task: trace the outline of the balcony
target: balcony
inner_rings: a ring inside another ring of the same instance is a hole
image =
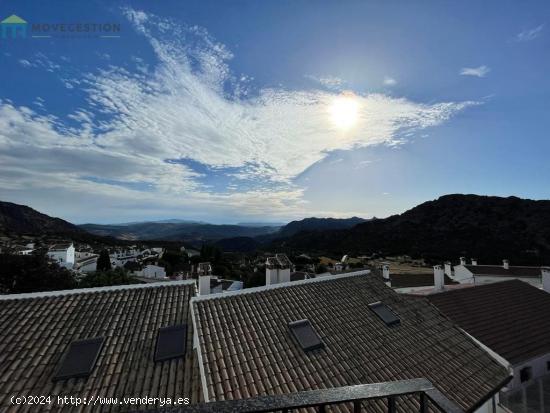
[[[397,413],[396,402],[399,396],[418,397],[418,412],[423,413],[437,411],[445,413],[464,413],[464,410],[448,399],[426,379],[413,379],[408,380],[369,384],[314,390],[274,396],[261,396],[248,399],[221,401],[163,410],[163,412],[178,413],[217,413],[221,412],[242,413],[278,412],[287,413],[299,409],[309,408],[308,411],[326,412],[329,406],[346,404],[349,411],[356,413],[362,412],[362,402],[369,400],[383,400],[385,405],[384,410],[390,413]]]

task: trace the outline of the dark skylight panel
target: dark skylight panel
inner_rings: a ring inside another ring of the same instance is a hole
[[[63,380],[73,378],[79,378],[88,377],[91,373],[96,363],[104,341],[104,337],[100,337],[96,338],[93,338],[75,341],[71,343],[67,352],[64,356],[53,378],[54,381]]]
[[[376,303],[369,304],[369,308],[388,326],[400,325],[400,320],[398,317],[391,309],[381,302],[374,302]]]
[[[156,361],[163,361],[184,356],[186,351],[187,331],[187,327],[186,323],[181,325],[177,325],[160,328],[158,334],[154,359]]]
[[[308,351],[325,347],[319,336],[307,318],[299,321],[291,322],[288,324],[291,331],[294,336],[304,351]]]

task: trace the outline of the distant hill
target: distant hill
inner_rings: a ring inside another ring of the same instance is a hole
[[[312,218],[307,218],[297,221],[293,221],[281,228],[277,234],[277,236],[284,237],[289,237],[302,231],[315,231],[330,230],[350,228],[360,223],[367,222],[364,218],[355,217],[343,219],[331,218],[320,218],[310,217]]]
[[[104,236],[111,236],[119,239],[128,240],[157,240],[194,242],[213,241],[219,240],[223,238],[246,237],[253,237],[268,234],[275,232],[278,228],[270,227],[247,227],[235,225],[223,225],[192,223],[166,223],[146,222],[142,223],[119,225],[108,225],[86,224],[78,226],[82,229],[94,234]]]
[[[55,218],[41,213],[27,206],[13,203],[0,201],[0,233],[8,235],[57,235],[86,234],[83,230],[72,224],[59,218]]]
[[[215,242],[214,245],[226,252],[253,252],[261,246],[260,242],[254,238],[248,237],[236,237],[232,238],[225,238]]]
[[[456,194],[443,196],[436,200],[423,203],[402,214],[362,223],[348,229],[305,232],[297,233],[286,239],[274,242],[274,247],[285,248],[301,251],[315,251],[340,255],[345,253],[358,254],[380,253],[386,255],[403,254],[437,260],[455,259],[460,256],[475,257],[481,263],[500,263],[503,258],[511,259],[512,264],[550,264],[550,201],[545,200],[537,201],[510,197],[509,198]]]

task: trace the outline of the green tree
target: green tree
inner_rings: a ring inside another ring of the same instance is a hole
[[[108,250],[105,249],[101,251],[97,261],[96,271],[107,271],[111,270],[111,263],[109,254]]]
[[[0,293],[22,293],[46,291],[69,289],[76,287],[76,282],[71,272],[64,268],[60,267],[54,263],[50,263],[44,254],[22,255],[0,254]]]
[[[131,276],[125,271],[121,268],[117,268],[113,270],[103,271],[98,271],[88,274],[83,278],[79,281],[79,287],[83,288],[109,286],[116,285],[140,284],[140,281],[135,278]]]

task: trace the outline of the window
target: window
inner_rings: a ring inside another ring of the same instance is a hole
[[[166,327],[159,329],[156,345],[156,349],[154,357],[154,361],[161,361],[184,356],[186,350],[187,324],[177,325]]]
[[[297,341],[304,351],[308,351],[323,348],[324,344],[323,343],[311,324],[309,320],[305,319],[300,321],[290,322],[288,325],[292,333]]]
[[[400,324],[400,320],[397,316],[391,309],[381,302],[377,302],[369,304],[369,308],[388,326],[391,326]]]
[[[88,339],[75,341],[71,343],[67,352],[61,362],[53,378],[53,381],[63,380],[71,378],[77,378],[88,377],[91,373],[95,365],[104,341],[104,337],[102,337]]]
[[[523,383],[528,381],[531,380],[532,376],[532,368],[530,367],[525,367],[520,370],[520,381]]]

